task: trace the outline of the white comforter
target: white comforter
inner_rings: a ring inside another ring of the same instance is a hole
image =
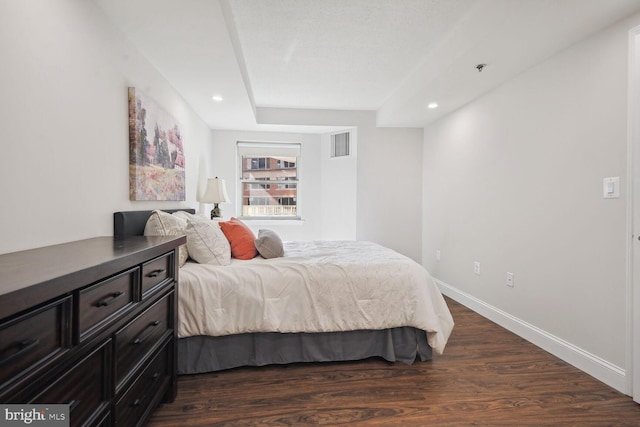
[[[217,266],[188,262],[179,271],[179,337],[202,335],[218,336],[251,332],[326,332],[411,326],[427,331],[429,343],[436,353],[441,354],[453,327],[453,320],[444,299],[426,270],[414,261],[389,249],[370,242],[348,241],[314,241],[310,242],[285,242],[285,257],[266,260],[259,257],[249,261],[233,260],[230,266]]]

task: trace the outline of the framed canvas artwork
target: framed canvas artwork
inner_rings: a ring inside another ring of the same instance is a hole
[[[185,161],[183,141],[183,135],[181,127],[175,119],[154,101],[136,88],[130,87],[128,91],[129,121],[129,153],[130,199],[135,201],[150,200],[185,201]]]

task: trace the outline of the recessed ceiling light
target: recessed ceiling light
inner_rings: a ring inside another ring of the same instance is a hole
[[[212,98],[214,101],[219,102],[223,101],[224,98],[222,96],[218,95],[213,95]]]
[[[429,109],[433,109],[438,108],[438,103],[434,102],[432,102],[427,105],[427,106]]]

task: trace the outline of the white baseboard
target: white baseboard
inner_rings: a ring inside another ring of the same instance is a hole
[[[627,380],[625,370],[541,329],[484,302],[454,287],[434,278],[435,282],[443,294],[462,304],[481,315],[579,369],[617,390],[626,394]]]

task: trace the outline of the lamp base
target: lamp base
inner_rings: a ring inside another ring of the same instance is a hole
[[[215,218],[221,218],[222,216],[222,210],[218,207],[218,203],[216,203],[215,202],[214,207],[211,211],[211,218],[212,220]]]

